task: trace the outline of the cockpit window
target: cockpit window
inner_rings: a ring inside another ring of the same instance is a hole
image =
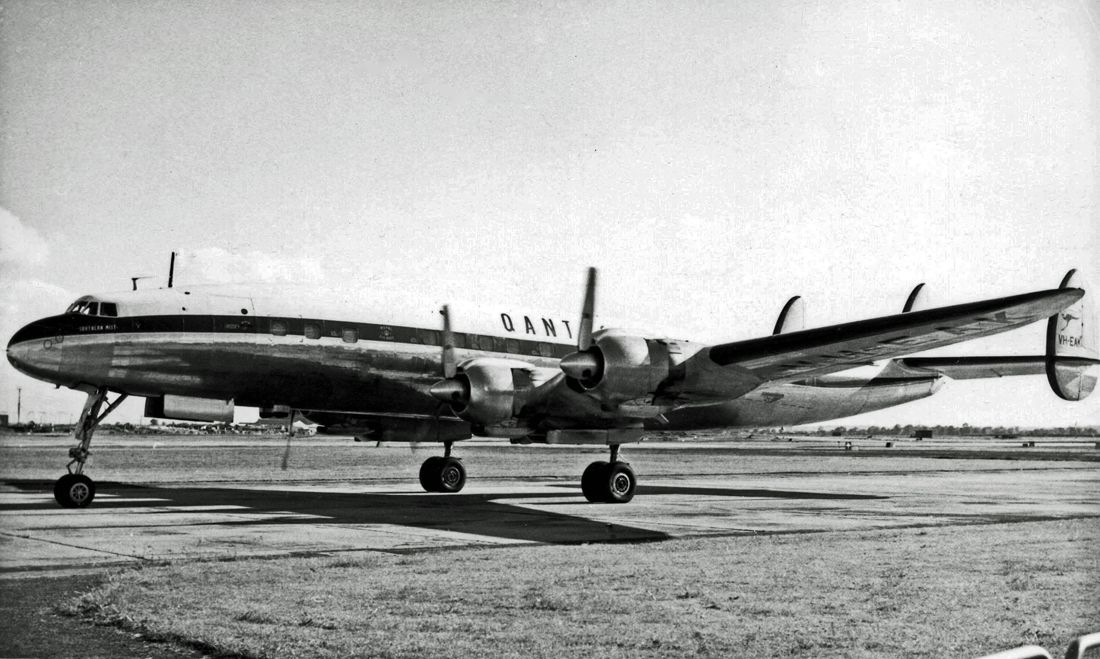
[[[82,298],[73,303],[65,312],[71,314],[94,316],[98,316],[117,317],[117,304],[108,302],[101,303]]]

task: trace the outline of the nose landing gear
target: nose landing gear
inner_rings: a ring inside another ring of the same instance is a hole
[[[80,508],[88,506],[95,498],[95,484],[89,477],[83,474],[83,469],[90,453],[89,448],[92,437],[99,424],[127,398],[127,394],[122,394],[100,414],[100,409],[106,400],[108,391],[106,387],[100,387],[88,393],[88,397],[75,428],[74,434],[78,445],[69,450],[70,461],[67,466],[68,473],[55,482],[54,496],[59,505],[68,508]]]

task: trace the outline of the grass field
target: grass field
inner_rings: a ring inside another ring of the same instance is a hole
[[[1020,472],[1061,475],[1060,487],[1095,487],[1091,465],[1100,453],[1089,445],[1031,450],[998,445],[981,460],[948,441],[891,452],[870,451],[882,443],[869,440],[850,453],[830,441],[758,441],[723,445],[644,445],[624,451],[643,478],[708,476],[713,482],[799,483],[802,488],[823,487],[805,476],[869,474],[847,488],[862,495],[899,478],[940,473],[955,493],[939,502],[939,490],[929,490],[927,505],[901,495],[905,486],[892,485],[896,498],[873,502],[839,501],[845,516],[889,515],[893,505],[930,527],[695,537],[636,544],[520,545],[399,553],[344,551],[318,556],[153,562],[111,573],[103,584],[60,604],[59,612],[218,655],[253,657],[419,657],[429,655],[515,656],[972,657],[1032,642],[1059,653],[1072,637],[1100,629],[1100,519],[1078,508],[1071,519],[1022,522],[1011,505],[998,515],[988,502]],[[247,484],[374,481],[415,485],[417,468],[436,447],[380,446],[330,438],[301,439],[286,471],[281,469],[284,438],[105,437],[94,443],[90,472],[101,482],[184,484],[234,482]],[[515,483],[520,474],[543,481],[575,483],[587,462],[603,457],[603,450],[572,447],[511,447],[479,443],[457,447],[472,478]],[[62,471],[69,438],[0,437],[0,478],[49,482]],[[1045,476],[1030,476],[1028,515],[1062,514],[1061,499],[1047,491]],[[831,515],[829,498],[810,506],[772,502],[780,515]],[[519,519],[545,524],[552,512]],[[813,518],[795,526],[828,529]],[[968,506],[992,512],[968,515]],[[1095,499],[1089,490],[1075,504]],[[359,485],[333,491],[354,493]],[[973,496],[958,494],[973,485]]]
[[[1094,519],[1069,521],[846,533],[828,533],[685,540],[635,545],[535,546],[402,555],[363,553],[333,557],[167,565],[115,573],[104,585],[64,604],[64,612],[200,648],[209,653],[255,657],[580,656],[704,656],[793,657],[974,656],[1026,643],[1062,649],[1071,637],[1100,629],[1100,530]]]

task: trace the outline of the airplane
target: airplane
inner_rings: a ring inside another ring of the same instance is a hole
[[[606,446],[610,459],[593,462],[583,472],[580,489],[589,503],[627,503],[635,494],[638,476],[619,454],[620,446],[641,441],[646,433],[673,430],[796,425],[851,416],[932,396],[947,380],[1045,374],[1054,393],[1065,400],[1082,401],[1096,387],[1098,364],[1096,325],[1081,277],[1072,269],[1055,289],[928,309],[922,283],[912,291],[898,314],[822,327],[805,328],[804,304],[797,295],[785,304],[770,336],[710,345],[618,329],[594,329],[597,270],[589,268],[580,319],[481,306],[461,316],[462,331],[452,330],[450,309],[379,292],[361,315],[337,312],[313,299],[224,286],[178,286],[80,297],[63,314],[33,321],[13,334],[6,351],[11,365],[29,376],[87,393],[66,472],[54,485],[55,500],[63,507],[82,508],[94,501],[96,484],[84,473],[95,428],[129,396],[145,397],[146,417],[203,421],[232,421],[234,405],[259,407],[261,418],[292,414],[319,425],[320,432],[356,435],[379,441],[438,442],[444,452],[423,462],[418,477],[425,492],[452,493],[462,490],[467,474],[452,445],[472,436],[506,438],[512,442]],[[913,354],[1019,328],[1047,318],[1045,354],[1033,356],[921,357]]]

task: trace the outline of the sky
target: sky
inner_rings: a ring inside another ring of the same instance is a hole
[[[0,341],[36,317],[55,314],[82,293],[128,289],[132,276],[154,276],[141,285],[163,286],[170,250],[180,251],[177,282],[286,282],[333,290],[376,287],[427,301],[461,295],[577,314],[587,265],[601,268],[597,319],[712,343],[767,334],[788,296],[804,295],[811,327],[897,312],[914,284],[925,281],[933,303],[947,304],[1054,287],[1072,266],[1099,280],[1100,250],[1100,4],[1086,0],[1024,1],[531,2],[169,1],[5,2],[0,10]],[[1058,400],[1040,377],[951,383],[932,399],[848,420],[848,424],[1100,425],[1100,396],[1075,406]],[[16,387],[22,387],[24,418],[67,421],[78,414],[83,397],[27,378],[0,364],[0,412],[15,413]],[[1039,354],[1044,336],[1039,326],[949,349],[956,354]],[[141,404],[127,402],[117,418],[136,421]]]

